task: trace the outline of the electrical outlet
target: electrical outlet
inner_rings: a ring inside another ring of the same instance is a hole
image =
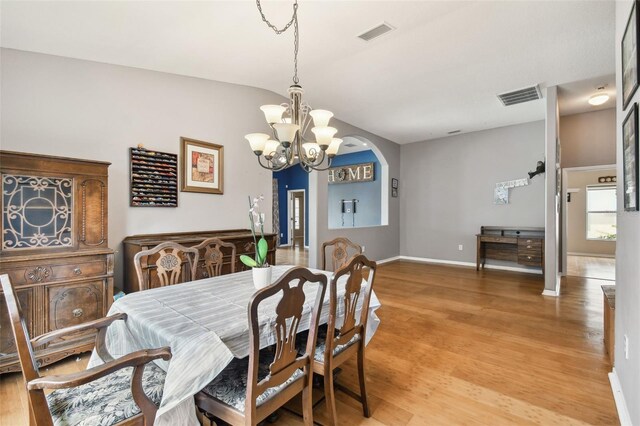
[[[629,340],[627,335],[625,333],[624,338],[624,355],[626,360],[630,359],[629,358]]]
[[[362,253],[366,252],[365,251],[365,247],[363,244],[362,249]]]
[[[283,232],[282,234],[281,232],[280,237],[283,238],[284,236]]]
[[[463,245],[461,244],[459,245],[458,246],[458,250],[461,251],[463,250]]]

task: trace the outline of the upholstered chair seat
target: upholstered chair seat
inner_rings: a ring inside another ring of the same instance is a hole
[[[326,324],[319,326],[316,347],[314,355],[314,359],[320,362],[324,361],[324,355],[326,348],[327,325]],[[359,341],[361,335],[356,334],[345,344],[336,346],[333,350],[333,356],[336,356]],[[305,349],[303,345],[298,344],[298,349],[299,353],[304,353]]]
[[[240,412],[244,412],[246,399],[248,376],[248,367],[249,357],[241,359],[234,358],[230,364],[211,382],[203,389],[204,393],[234,408]],[[297,369],[288,380],[278,386],[268,388],[256,398],[256,406],[260,406],[269,400],[290,385],[305,375],[301,369]],[[258,380],[260,381],[269,375],[269,367],[270,363],[269,359],[273,360],[273,351],[266,350],[261,352],[260,360],[258,364]]]
[[[133,368],[129,366],[87,384],[72,388],[55,390],[46,397],[53,420],[55,426],[110,426],[124,421],[137,415],[141,412],[133,399],[130,382]],[[165,376],[165,372],[154,364],[150,362],[145,368],[142,384],[146,395],[159,407],[162,397]]]

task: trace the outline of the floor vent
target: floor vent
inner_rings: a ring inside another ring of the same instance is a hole
[[[531,101],[535,100],[542,99],[542,96],[538,85],[533,86],[497,95],[500,100],[504,106],[509,106]]]
[[[385,22],[372,28],[358,35],[362,40],[369,41],[395,29],[394,27]]]

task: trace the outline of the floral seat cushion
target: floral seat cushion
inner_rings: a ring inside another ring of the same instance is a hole
[[[319,326],[314,357],[315,361],[320,362],[324,362],[324,354],[326,349],[327,325],[326,324]],[[360,338],[360,334],[356,334],[345,344],[339,345],[333,349],[333,355],[334,357],[349,347],[358,342]],[[300,334],[297,340],[297,346],[298,352],[302,354],[306,350],[305,346],[307,339],[306,331],[305,334]]]
[[[73,388],[55,390],[46,397],[55,426],[108,426],[113,425],[135,416],[141,412],[133,399],[130,386],[130,382],[134,367],[127,367],[87,384]],[[165,376],[165,372],[153,363],[148,363],[145,368],[143,376],[143,388],[146,394],[155,404],[159,406],[162,396]]]
[[[248,378],[248,365],[249,357],[241,359],[235,358],[231,362],[219,375],[202,390],[205,394],[222,402],[241,412],[245,410],[246,393]],[[297,369],[287,381],[278,386],[270,388],[257,397],[256,402],[257,407],[261,405],[269,400],[281,391],[296,381],[304,376],[303,370]],[[266,377],[270,373],[269,366],[274,357],[272,352],[264,349],[261,353],[258,368],[258,382]]]

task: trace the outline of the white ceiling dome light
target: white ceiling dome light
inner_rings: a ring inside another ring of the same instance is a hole
[[[607,102],[609,100],[610,96],[606,93],[604,92],[605,86],[600,86],[602,87],[598,87],[596,94],[593,95],[589,98],[588,103],[594,106],[598,106],[603,104]]]

